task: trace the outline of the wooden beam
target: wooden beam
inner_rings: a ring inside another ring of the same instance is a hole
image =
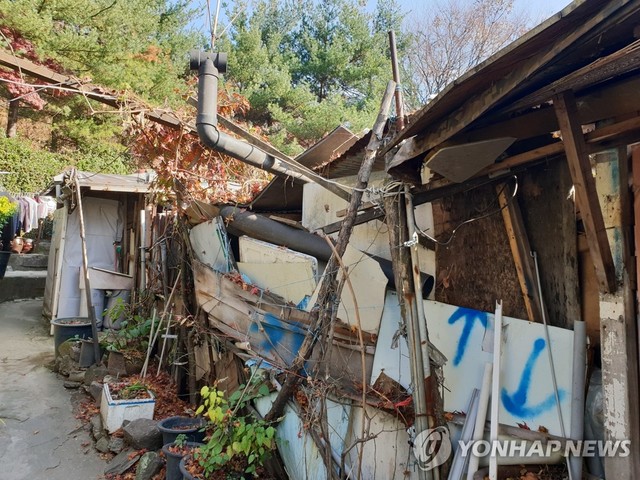
[[[376,219],[380,218],[384,216],[384,212],[379,206],[375,206],[370,209],[358,212],[355,220],[354,225],[358,225]],[[322,228],[322,229],[325,234],[330,234],[339,231],[343,220],[338,221],[327,225]]]
[[[415,201],[416,206],[473,187],[490,182],[514,173],[541,161],[557,159],[564,153],[564,145],[560,140],[516,155],[511,156],[480,171],[475,176],[461,184],[457,184],[446,179],[440,179],[429,182],[416,194]],[[634,117],[620,122],[602,127],[588,133],[584,136],[587,142],[588,153],[595,153],[614,146],[627,145],[640,140],[640,117]],[[384,211],[374,206],[363,205],[355,223],[357,225],[383,217]],[[333,233],[339,229],[340,221],[322,227],[325,233]]]
[[[597,192],[586,145],[581,126],[577,119],[577,109],[573,92],[565,92],[553,97],[554,106],[560,127],[570,172],[575,188],[577,201],[585,228],[587,240],[601,291],[609,293],[615,291],[615,268]]]
[[[447,146],[505,136],[510,136],[520,139],[532,138],[558,130],[559,128],[553,107],[547,107],[543,106],[514,116],[511,109],[496,113],[482,120],[482,124],[459,133],[443,144]],[[640,101],[640,74],[617,82],[606,84],[597,89],[580,95],[576,94],[580,123],[585,124],[611,118],[621,118],[626,115],[637,112]],[[550,94],[547,100],[552,99]]]
[[[531,255],[532,251],[522,217],[517,198],[512,197],[508,184],[504,183],[496,185],[499,203],[520,285],[529,321],[543,323],[543,318],[541,309],[540,294],[538,287],[535,268]]]
[[[636,70],[640,61],[640,40],[637,40],[607,56],[599,58],[593,62],[553,82],[517,101],[509,105],[504,111],[516,111],[535,106],[547,101],[557,93],[569,90],[576,91],[627,73]]]
[[[634,236],[635,243],[634,248],[635,267],[636,271],[635,279],[636,283],[633,287],[636,292],[636,302],[640,301],[640,295],[638,292],[638,286],[640,286],[640,146],[637,145],[632,148],[632,161],[631,165],[632,183],[633,220]]]
[[[609,239],[616,253],[616,268],[619,287],[615,293],[609,294],[600,293],[599,300],[601,351],[604,428],[604,440],[614,442],[619,439],[629,440],[629,455],[603,458],[605,478],[640,478],[640,415],[638,397],[638,337],[635,295],[632,286],[633,264],[632,215],[629,194],[629,179],[627,149],[623,148],[597,154],[595,165],[597,184],[600,201],[607,212],[605,220]]]
[[[397,154],[398,159],[394,158],[387,167],[388,172],[399,166],[407,159],[416,157],[439,145],[461,131],[504,98],[526,79],[555,59],[564,50],[587,34],[603,21],[611,17],[621,6],[616,3],[608,3],[597,13],[575,27],[573,31],[564,34],[549,43],[548,47],[537,52],[529,58],[521,62],[507,75],[491,83],[489,87],[464,101],[458,108],[431,123],[421,134],[410,138],[402,145]],[[409,132],[414,133],[410,125],[403,134],[393,139],[381,153],[385,154],[401,141]]]

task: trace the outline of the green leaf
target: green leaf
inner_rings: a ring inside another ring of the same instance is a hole
[[[268,386],[266,384],[262,384],[259,388],[258,393],[260,396],[265,396],[269,395],[270,391]]]

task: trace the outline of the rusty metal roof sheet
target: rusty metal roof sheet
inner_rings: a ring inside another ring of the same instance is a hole
[[[251,203],[251,208],[256,211],[299,211],[302,207],[302,196],[303,186],[302,182],[280,177],[274,177],[270,182]],[[336,158],[341,156],[358,140],[357,136],[344,126],[339,126],[326,136],[304,152],[294,159],[299,163],[312,169],[322,171],[323,165],[329,164]]]

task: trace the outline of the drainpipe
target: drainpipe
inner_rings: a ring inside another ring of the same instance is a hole
[[[314,234],[288,226],[264,216],[248,211],[243,211],[233,206],[223,206],[220,211],[220,215],[225,221],[227,231],[235,236],[247,235],[251,237],[278,245],[283,245],[296,251],[316,257],[319,261],[328,262],[332,254],[331,248],[324,239]],[[383,258],[366,254],[378,263],[389,282],[389,287],[395,289],[395,279],[391,262]],[[424,298],[428,297],[434,285],[434,277],[426,273],[420,271],[419,281],[421,290]]]
[[[277,175],[292,177],[306,183],[313,182],[317,183],[348,202],[351,195],[336,184],[322,177],[306,167],[295,162],[289,162],[275,157],[263,151],[252,145],[237,139],[217,129],[217,96],[219,75],[226,72],[227,60],[227,55],[223,53],[209,53],[196,51],[191,53],[190,66],[191,70],[198,70],[198,111],[196,119],[196,128],[200,139],[207,147],[237,159],[245,163]]]

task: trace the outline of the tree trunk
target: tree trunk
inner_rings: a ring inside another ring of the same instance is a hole
[[[334,253],[330,259],[325,270],[325,274],[317,300],[320,310],[316,310],[311,319],[310,333],[306,336],[291,366],[281,389],[265,419],[273,422],[281,416],[287,401],[291,396],[300,379],[299,372],[312,353],[315,345],[321,333],[331,321],[332,309],[336,304],[336,282],[338,267],[338,262]],[[382,137],[395,87],[395,82],[390,81],[384,95],[378,116],[372,130],[372,135],[366,150],[364,159],[359,171],[356,185],[353,191],[347,212],[340,229],[336,246],[336,251],[339,256],[343,255],[347,247],[364,191],[367,186],[368,182]]]
[[[7,123],[6,134],[7,138],[13,138],[17,136],[17,127],[19,108],[19,100],[10,100],[8,108],[8,118]]]

